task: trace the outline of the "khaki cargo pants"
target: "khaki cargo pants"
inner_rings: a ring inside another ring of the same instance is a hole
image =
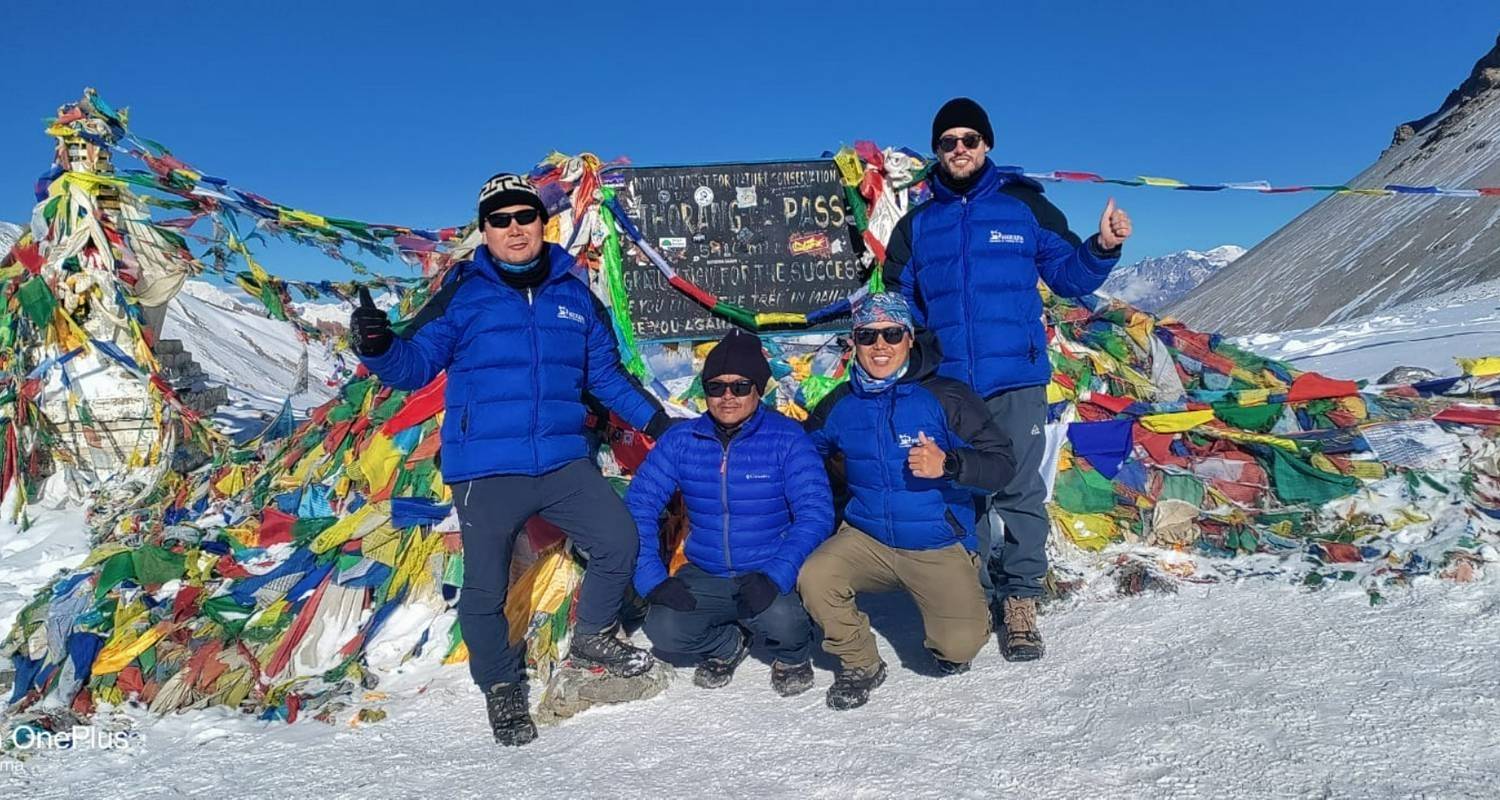
[[[840,659],[843,668],[862,669],[874,666],[880,659],[868,617],[855,606],[855,594],[903,589],[913,597],[923,619],[926,646],[944,660],[959,663],[971,661],[987,641],[991,619],[979,581],[977,556],[958,543],[938,550],[902,550],[889,547],[846,523],[811,555],[800,571],[798,587],[807,612],[824,631],[824,651]]]

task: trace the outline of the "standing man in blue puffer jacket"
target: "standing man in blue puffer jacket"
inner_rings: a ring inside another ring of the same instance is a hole
[[[1006,484],[1015,470],[1005,442],[995,429],[979,397],[964,383],[937,375],[941,352],[928,332],[914,333],[912,314],[901,295],[886,293],[869,295],[854,311],[855,356],[849,380],[816,405],[806,424],[816,446],[849,492],[842,527],[803,565],[798,584],[805,607],[824,632],[824,650],[840,659],[840,671],[825,700],[836,711],[862,706],[887,675],[867,618],[855,605],[856,593],[903,589],[911,595],[921,613],[927,644],[941,672],[954,675],[965,671],[990,634],[991,620],[979,581],[975,531],[975,492],[991,492]]]
[[[443,478],[451,486],[461,527],[465,573],[457,609],[468,652],[471,675],[484,693],[493,735],[501,745],[525,745],[537,736],[527,705],[523,643],[512,644],[504,611],[514,540],[530,516],[539,515],[563,529],[589,559],[579,593],[570,659],[624,676],[643,674],[654,664],[650,654],[616,637],[617,617],[632,576],[638,539],[632,517],[593,463],[585,434],[585,390],[649,436],[659,436],[671,423],[659,404],[622,370],[607,313],[583,280],[573,274],[574,260],[563,248],[543,242],[546,207],[525,177],[501,173],[486,181],[479,195],[477,220],[485,241],[397,337],[366,289],[350,323],[353,345],[363,364],[391,387],[414,391],[447,371],[440,462]]]
[[[699,657],[693,681],[702,688],[725,687],[749,651],[752,632],[762,636],[773,657],[771,685],[780,696],[794,696],[812,687],[811,622],[795,590],[797,575],[807,557],[832,531],[834,516],[827,478],[819,455],[800,425],[759,402],[772,375],[758,338],[734,329],[708,353],[701,376],[709,413],[670,431],[656,444],[632,482],[626,501],[642,537],[634,585],[650,604],[644,630],[660,650]],[[683,551],[687,563],[669,577],[659,545],[658,517],[679,488],[685,499],[689,525]]]
[[[946,102],[933,120],[931,145],[938,159],[932,183],[933,199],[910,210],[892,232],[883,269],[885,281],[912,302],[918,321],[936,333],[944,354],[940,374],[966,382],[980,395],[1018,464],[1013,479],[989,498],[979,521],[979,550],[986,565],[980,576],[992,606],[999,601],[1003,628],[1000,651],[1008,661],[1029,661],[1042,657],[1045,647],[1036,622],[1036,604],[1047,569],[1045,546],[1049,528],[1041,467],[1046,451],[1047,387],[1051,374],[1038,279],[1059,295],[1078,298],[1098,290],[1120,257],[1122,244],[1133,232],[1129,216],[1109,199],[1096,234],[1083,241],[1069,229],[1065,215],[1042,196],[1042,186],[1015,171],[994,166],[987,156],[995,141],[986,111],[967,97]],[[1004,521],[1003,543],[995,541],[992,513]]]

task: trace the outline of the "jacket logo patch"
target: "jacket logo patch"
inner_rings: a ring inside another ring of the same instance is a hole
[[[1024,244],[1026,238],[1022,235],[1016,234],[1010,234],[997,230],[990,230],[989,241],[992,244]]]
[[[557,318],[562,319],[566,319],[581,324],[585,322],[583,315],[570,309],[566,306],[558,305]]]
[[[746,473],[744,477],[747,480],[769,480],[772,476],[768,473]]]
[[[899,446],[905,449],[909,449],[916,446],[918,443],[918,439],[908,434],[903,433],[898,435],[897,440]]]

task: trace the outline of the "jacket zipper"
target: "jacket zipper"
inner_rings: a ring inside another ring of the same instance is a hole
[[[536,471],[541,469],[539,449],[537,444],[538,434],[539,406],[541,399],[539,380],[539,372],[541,365],[541,356],[537,334],[533,289],[528,287],[526,293],[528,304],[529,325],[528,326],[533,356],[531,374],[533,391],[531,406],[532,416],[530,441],[533,454],[533,467]]]
[[[962,299],[966,333],[968,341],[968,381],[971,387],[976,385],[974,366],[975,362],[975,354],[973,330],[974,319],[969,299],[972,292],[968,244],[969,233],[968,226],[968,210],[967,195],[961,197],[961,221],[960,225],[961,243],[960,254],[963,278],[960,295]]]
[[[729,524],[730,520],[728,500],[727,468],[730,448],[732,444],[732,440],[723,444],[723,449],[720,468],[721,489],[722,526],[725,566],[729,576],[733,578],[733,569],[730,546]]]
[[[895,525],[890,504],[890,498],[894,490],[890,480],[886,455],[886,435],[876,435],[879,460],[885,490],[882,494],[882,513],[886,523],[886,532],[888,539],[885,543],[889,546],[895,547]],[[897,390],[894,386],[883,392],[882,401],[886,406],[886,418],[888,431],[894,436],[894,401],[891,395]]]

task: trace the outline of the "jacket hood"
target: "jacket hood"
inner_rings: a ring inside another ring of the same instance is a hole
[[[1035,180],[1025,176],[1019,167],[1011,166],[995,166],[987,156],[983,168],[983,173],[980,178],[963,196],[973,198],[996,191],[1007,184],[1020,184],[1040,193],[1045,191],[1043,185]],[[952,202],[960,199],[960,195],[948,186],[935,173],[942,167],[935,165],[933,177],[928,181],[935,199],[940,202]]]
[[[908,358],[907,370],[899,383],[913,383],[922,381],[936,374],[942,361],[941,349],[935,334],[925,328],[918,328],[914,335],[913,345]]]

